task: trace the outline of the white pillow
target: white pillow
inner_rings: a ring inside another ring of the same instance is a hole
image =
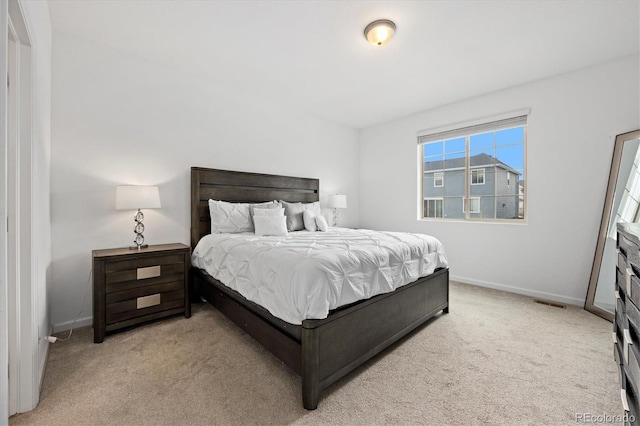
[[[320,204],[318,201],[310,203],[292,203],[280,200],[280,202],[285,209],[285,214],[287,217],[287,227],[289,231],[295,231],[305,229],[303,217],[303,211],[308,210],[313,211],[316,215],[321,214],[321,209]]]
[[[257,215],[253,217],[255,225],[255,234],[261,236],[287,236],[288,234],[286,224],[286,216],[257,216]]]
[[[209,199],[209,204],[211,223],[211,233],[230,233],[253,232],[253,225],[251,221],[250,210],[250,205],[247,203],[233,203]]]
[[[303,215],[304,227],[307,231],[314,232],[317,230],[316,219],[316,215],[314,211],[310,210],[303,210]]]
[[[254,204],[250,204],[250,209],[252,217],[254,215],[254,211],[256,208],[261,209],[268,209],[281,208],[282,206],[279,202],[275,201],[272,201],[268,202]]]
[[[323,232],[327,232],[329,227],[326,219],[323,215],[319,214],[320,215],[316,215],[316,223],[318,230],[319,231]]]
[[[314,212],[316,215],[320,215],[321,213],[321,209],[319,200],[315,202],[309,203],[303,204],[303,205],[306,210],[310,210]]]
[[[255,217],[256,216],[284,216],[284,208],[280,207],[278,208],[254,208],[253,211],[254,219]]]

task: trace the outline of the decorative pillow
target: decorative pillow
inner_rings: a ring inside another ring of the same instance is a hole
[[[308,209],[303,211],[303,217],[304,227],[307,231],[314,232],[317,230],[316,219],[316,213],[311,210]]]
[[[209,203],[211,222],[211,233],[230,233],[253,232],[253,226],[250,214],[250,206],[246,203],[232,203],[223,201],[211,200],[210,198]]]
[[[318,231],[327,232],[329,227],[326,218],[322,215],[321,214],[316,216],[316,223],[318,230]]]
[[[255,228],[255,234],[261,236],[287,236],[288,234],[286,224],[286,216],[259,216],[254,216]]]
[[[254,208],[253,211],[253,217],[260,216],[284,216],[284,208],[280,207],[276,208]]]
[[[250,204],[250,208],[251,216],[255,215],[254,214],[254,209],[258,208],[263,209],[272,209],[281,208],[282,206],[279,202],[275,201],[271,201],[269,202],[253,204]]]
[[[303,215],[304,210],[312,210],[316,215],[321,214],[320,202],[306,203],[291,203],[284,201],[280,201],[285,210],[285,214],[287,218],[287,229],[290,231],[295,231],[305,229]]]
[[[321,209],[319,201],[315,202],[309,203],[303,203],[303,205],[305,208],[305,210],[309,210],[313,211],[316,215],[321,215]]]
[[[295,231],[304,229],[304,224],[302,214],[304,210],[302,203],[291,203],[284,201],[280,201],[284,208],[286,219],[287,231]]]

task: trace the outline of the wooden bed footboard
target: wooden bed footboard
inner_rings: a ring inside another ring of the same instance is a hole
[[[335,311],[325,320],[304,320],[302,331],[302,387],[304,408],[312,410],[317,407],[320,391],[327,387],[421,325],[441,311],[448,311],[448,297],[449,289],[448,269],[443,269],[389,293],[378,296],[353,306],[343,311]]]
[[[296,326],[283,322],[211,277],[202,270],[193,269],[191,274],[195,291],[301,376],[303,407],[309,410],[317,408],[320,392],[391,345],[440,312],[448,313],[449,269],[442,269],[394,291],[331,312],[325,320],[304,320],[302,326]]]

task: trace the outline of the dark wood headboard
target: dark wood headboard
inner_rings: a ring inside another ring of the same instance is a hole
[[[200,239],[211,232],[211,227],[208,203],[208,199],[221,200],[232,202],[246,202],[253,203],[280,200],[295,202],[313,202],[319,200],[319,180],[315,179],[274,175],[191,167],[191,245],[193,249]]]

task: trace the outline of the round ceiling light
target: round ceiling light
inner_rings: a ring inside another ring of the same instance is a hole
[[[367,40],[372,44],[378,46],[386,44],[391,38],[394,34],[396,29],[396,25],[392,21],[385,19],[380,19],[382,20],[377,20],[367,25],[364,31],[364,34]]]

